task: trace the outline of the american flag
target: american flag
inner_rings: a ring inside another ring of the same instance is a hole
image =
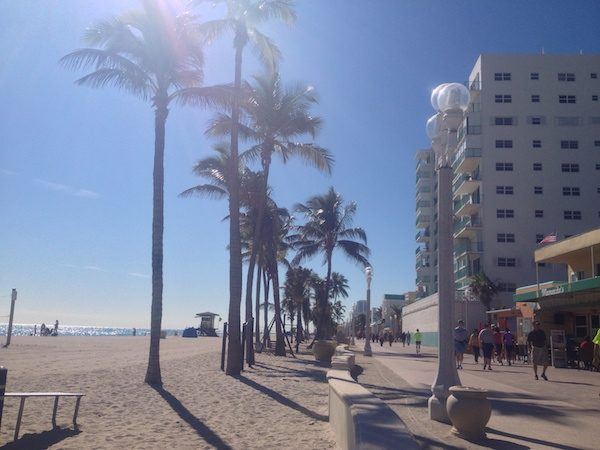
[[[553,243],[557,241],[557,238],[556,234],[551,234],[546,236],[538,243],[541,245],[547,244],[549,243]]]

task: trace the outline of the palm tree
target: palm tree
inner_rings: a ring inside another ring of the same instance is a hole
[[[242,107],[241,123],[236,124],[241,137],[254,145],[246,152],[249,159],[253,157],[260,160],[262,168],[264,197],[259,198],[257,218],[253,235],[252,253],[250,257],[246,282],[246,321],[252,320],[252,295],[254,271],[259,243],[263,212],[265,208],[270,167],[273,153],[278,154],[284,163],[292,157],[299,157],[307,163],[324,172],[331,173],[333,158],[328,151],[311,142],[304,143],[293,140],[304,135],[314,138],[321,124],[321,119],[310,115],[310,106],[317,102],[313,87],[304,87],[298,84],[284,89],[278,73],[267,76],[254,77],[254,83],[248,85]],[[220,137],[231,134],[233,121],[229,115],[222,113],[215,117],[209,130],[210,134]],[[248,335],[246,355],[249,363],[252,359],[252,336]]]
[[[286,273],[286,279],[284,285],[285,296],[291,300],[298,312],[297,329],[297,342],[302,339],[303,334],[302,315],[306,324],[309,319],[305,313],[306,309],[305,305],[310,302],[310,286],[309,282],[311,278],[312,271],[308,269],[298,266],[300,267],[290,267]]]
[[[323,262],[327,267],[324,296],[317,296],[318,310],[324,311],[329,298],[329,290],[331,285],[332,265],[332,257],[335,249],[340,249],[348,258],[365,267],[369,265],[368,258],[370,251],[366,244],[367,240],[366,233],[362,228],[352,227],[356,207],[355,203],[344,204],[342,197],[331,187],[326,194],[312,197],[304,204],[297,204],[295,210],[305,216],[306,223],[297,227],[298,233],[289,238],[292,245],[298,252],[292,263],[297,264],[301,261],[321,253],[323,254]],[[330,330],[324,329],[325,323],[321,324],[317,321],[316,339],[330,338]]]
[[[251,43],[255,51],[268,68],[275,69],[280,58],[280,51],[271,40],[257,29],[258,25],[272,18],[279,19],[292,24],[296,17],[291,0],[213,0],[213,4],[224,3],[227,8],[227,16],[223,19],[206,22],[203,26],[205,34],[209,37],[215,37],[227,31],[234,31],[235,67],[233,101],[231,111],[231,124],[230,142],[232,165],[232,182],[230,188],[229,213],[230,219],[230,301],[228,318],[230,333],[228,348],[226,374],[238,376],[242,370],[240,330],[240,312],[242,288],[242,268],[239,220],[239,184],[233,180],[238,159],[238,128],[240,112],[243,52],[247,44]],[[197,4],[203,0],[197,0]]]
[[[497,285],[493,282],[482,272],[481,272],[471,277],[468,288],[473,296],[477,298],[484,306],[487,312],[490,308],[491,303],[498,290]]]
[[[176,100],[182,103],[210,104],[211,89],[199,88],[203,80],[203,64],[202,41],[199,27],[194,21],[194,17],[188,14],[174,16],[168,8],[161,7],[159,2],[143,1],[143,10],[130,12],[98,22],[85,33],[84,39],[90,47],[77,50],[63,57],[60,62],[65,66],[74,70],[91,67],[92,71],[75,82],[79,84],[97,88],[112,86],[126,91],[145,101],[150,100],[155,112],[155,133],[153,187],[152,258],[152,288],[151,331],[149,359],[145,380],[148,384],[161,385],[162,381],[160,369],[159,350],[162,315],[163,267],[163,204],[165,128],[169,104]]]
[[[396,332],[399,333],[401,332],[401,328],[400,324],[402,315],[402,306],[395,305],[391,305],[391,308],[396,318]]]
[[[354,325],[355,327],[354,332],[355,336],[365,337],[366,314],[362,313],[356,316]]]
[[[336,272],[332,272],[331,279],[331,288],[330,297],[335,300],[339,298],[337,297],[348,298],[349,295],[348,290],[349,286],[348,284],[348,280],[343,274]]]

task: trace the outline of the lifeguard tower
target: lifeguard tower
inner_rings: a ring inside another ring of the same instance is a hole
[[[219,314],[208,312],[204,312],[202,313],[198,313],[194,316],[200,319],[200,324],[197,330],[199,336],[210,336],[214,337],[218,336],[214,324],[215,318],[220,316]]]

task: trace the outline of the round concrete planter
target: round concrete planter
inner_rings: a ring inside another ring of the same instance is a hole
[[[331,340],[316,340],[313,346],[313,353],[317,361],[324,363],[330,364],[336,348],[338,342]]]
[[[449,388],[450,393],[446,404],[448,415],[453,425],[452,432],[461,437],[471,440],[479,440],[486,438],[485,427],[489,420],[491,415],[491,404],[487,396],[488,391],[486,390],[461,386],[453,386]]]

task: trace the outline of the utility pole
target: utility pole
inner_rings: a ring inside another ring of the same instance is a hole
[[[7,333],[7,338],[6,342],[5,347],[8,347],[10,344],[12,332],[13,322],[14,310],[15,304],[17,297],[17,291],[16,289],[12,289],[11,300],[11,306],[8,326]]]

